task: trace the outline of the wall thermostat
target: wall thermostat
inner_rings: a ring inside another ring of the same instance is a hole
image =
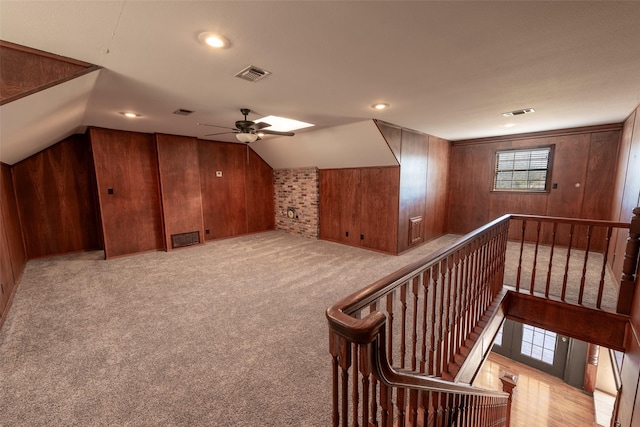
[[[294,219],[296,215],[295,212],[295,208],[293,207],[288,207],[287,210],[287,214],[288,218],[293,219]]]

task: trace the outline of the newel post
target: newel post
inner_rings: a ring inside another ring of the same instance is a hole
[[[638,260],[638,256],[640,249],[640,207],[636,207],[633,211],[633,216],[630,223],[629,235],[626,247],[623,264],[620,289],[617,309],[617,313],[629,315],[631,312],[631,305],[632,305]]]
[[[503,391],[509,394],[507,404],[505,424],[506,427],[510,427],[510,420],[513,395],[514,388],[516,387],[518,379],[517,375],[502,371],[499,378],[502,383]]]

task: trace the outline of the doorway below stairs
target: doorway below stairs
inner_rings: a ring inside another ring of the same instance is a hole
[[[521,363],[492,352],[484,364],[473,385],[489,389],[500,390],[502,386],[499,378],[500,372],[505,371],[517,374],[519,378],[513,397],[511,417],[511,427],[526,427],[537,426],[560,427],[587,427],[600,426],[595,421],[595,410],[593,398],[580,390],[567,384],[561,379]]]

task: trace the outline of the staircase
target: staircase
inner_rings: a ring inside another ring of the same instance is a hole
[[[509,426],[510,394],[470,386],[490,350],[495,336],[505,318],[510,318],[604,346],[624,351],[624,339],[629,319],[630,304],[625,299],[632,294],[640,244],[640,208],[635,208],[635,218],[629,223],[518,215],[505,215],[461,238],[455,243],[376,282],[338,302],[327,310],[333,381],[333,426]],[[610,239],[614,229],[630,229],[620,287],[610,285],[609,263]],[[614,292],[615,308],[609,309],[604,299]]]

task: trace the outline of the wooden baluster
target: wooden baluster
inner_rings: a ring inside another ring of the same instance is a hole
[[[540,235],[541,227],[541,223],[539,220],[537,223],[537,230],[533,261],[531,278],[530,287],[530,294],[532,295],[534,294],[535,280],[537,263],[537,259],[539,247]]]
[[[329,335],[330,353],[332,357],[332,397],[333,401],[332,420],[332,424],[334,427],[338,427],[340,415],[339,408],[339,356],[339,337],[331,331],[329,331]]]
[[[606,269],[608,260],[608,256],[611,238],[613,227],[607,227],[607,231],[605,239],[605,246],[603,256],[603,260],[600,278],[597,300],[596,306],[599,310],[601,307],[605,281]]]
[[[433,421],[433,408],[431,404],[432,402],[432,391],[422,391],[421,395],[422,407],[424,408],[421,419],[421,422],[416,424],[425,427],[433,425],[431,421]]]
[[[592,233],[592,226],[588,224],[587,229],[587,240],[584,259],[582,274],[581,278],[580,285],[578,300],[578,304],[582,305],[586,276],[591,241]]]
[[[519,292],[520,288],[520,283],[522,267],[522,262],[524,246],[525,239],[526,225],[526,220],[522,220],[522,227],[519,258],[518,266],[517,270],[516,287],[516,292]]]
[[[401,387],[396,387],[396,407],[398,416],[397,421],[397,426],[404,426],[406,421],[405,416],[406,418],[406,407],[405,403],[406,389]]]
[[[463,346],[466,339],[466,324],[467,316],[466,318],[467,300],[467,271],[468,269],[467,248],[466,246],[461,249],[461,257],[460,286],[459,320],[458,329],[458,345],[459,350]]]
[[[460,262],[460,270],[458,282],[458,306],[457,329],[457,342],[456,346],[457,348],[456,352],[459,353],[459,351],[464,342],[464,326],[466,318],[465,316],[464,309],[466,302],[465,296],[466,290],[465,272],[466,268],[466,253],[464,247],[459,250]]]
[[[380,382],[380,395],[381,417],[381,425],[384,427],[392,426],[393,422],[393,406],[391,392],[391,388]]]
[[[469,426],[472,427],[478,426],[480,422],[478,406],[479,406],[479,397],[477,396],[473,396],[472,399],[472,414],[470,418],[470,421]]]
[[[462,344],[468,339],[470,332],[470,319],[469,312],[471,305],[471,293],[472,289],[471,278],[472,263],[471,248],[468,244],[465,248],[465,263],[464,286],[464,294],[463,321]]]
[[[485,304],[486,287],[487,269],[488,247],[485,236],[482,243],[481,250],[481,263],[482,269],[481,280],[479,284],[479,302],[476,313],[475,324],[479,322],[483,313]]]
[[[448,425],[457,425],[459,420],[458,415],[459,417],[459,401],[460,395],[453,393],[449,395],[449,420]]]
[[[449,401],[450,397],[449,393],[442,393],[442,402],[443,414],[442,419],[444,427],[445,426],[449,426],[451,425],[450,420],[450,403]]]
[[[436,371],[436,341],[437,337],[436,332],[436,324],[437,302],[438,288],[439,268],[439,264],[435,264],[433,267],[432,279],[433,283],[431,321],[431,333],[429,358],[428,369],[427,374],[434,375]]]
[[[444,321],[444,314],[446,294],[446,282],[447,262],[446,259],[440,262],[440,267],[441,279],[439,284],[441,291],[440,306],[438,314],[438,320],[439,328],[438,333],[439,337],[436,352],[437,359],[436,364],[436,370],[435,375],[439,377],[442,375],[443,363],[443,346],[445,330]]]
[[[371,391],[370,414],[370,418],[369,427],[378,427],[377,417],[378,407],[376,398],[377,394],[377,379],[374,377],[372,377],[371,382]]]
[[[423,276],[419,275],[412,279],[413,307],[412,339],[411,360],[411,367],[412,371],[416,371],[418,356],[417,358],[418,350],[417,352],[418,336],[417,324],[418,320],[418,299],[420,286],[420,282]]]
[[[471,261],[469,289],[469,308],[467,313],[469,328],[469,333],[471,333],[475,327],[474,314],[476,303],[477,281],[477,267],[478,261],[477,246],[477,242],[473,241],[470,245],[470,249],[471,253],[470,255]]]
[[[392,291],[387,295],[386,300],[387,304],[386,305],[388,315],[387,330],[387,357],[390,365],[393,365],[393,346],[394,348],[393,339],[394,310],[394,295],[395,291]]]
[[[459,266],[460,261],[458,250],[453,256],[453,264],[454,262],[453,274],[452,297],[453,301],[451,305],[451,319],[450,324],[452,325],[451,330],[451,342],[448,359],[453,362],[455,354],[458,352],[458,333],[457,326],[459,309],[458,305],[459,301],[458,292],[459,279],[460,275]]]
[[[401,301],[401,327],[400,360],[400,367],[403,368],[405,367],[406,350],[406,327],[407,305],[407,284],[405,283],[400,287]]]
[[[411,426],[417,426],[418,414],[418,396],[419,392],[413,389],[409,391],[409,407],[410,411],[408,417],[407,424]]]
[[[349,369],[351,365],[351,348],[352,344],[343,338],[339,338],[339,359],[342,377],[341,386],[341,410],[342,426],[348,426],[348,396],[349,374]]]
[[[353,427],[358,427],[359,400],[359,352],[360,348],[358,344],[352,344],[353,350],[352,349],[353,355],[353,366],[352,373],[353,371],[352,386],[352,423]]]
[[[549,298],[550,287],[552,271],[553,259],[554,252],[556,239],[557,227],[558,223],[554,222],[552,230],[552,237],[550,251],[550,255],[547,275],[545,291],[545,298]]]
[[[629,315],[631,311],[631,306],[633,299],[636,272],[638,260],[638,255],[640,251],[640,207],[636,207],[633,211],[633,216],[630,223],[629,235],[627,242],[623,264],[620,288],[618,298],[617,313]]]
[[[438,391],[439,392],[432,393],[433,397],[433,415],[434,421],[433,425],[439,427],[444,427],[443,410],[442,406],[441,397],[442,393]]]
[[[369,426],[369,404],[370,398],[369,394],[370,390],[370,378],[371,372],[369,360],[370,360],[369,355],[371,351],[371,346],[369,344],[360,346],[359,359],[359,368],[362,379],[362,426]]]
[[[422,343],[421,354],[420,373],[426,373],[428,369],[427,366],[427,339],[428,341],[427,332],[428,313],[429,299],[429,288],[431,280],[431,269],[427,269],[423,274],[423,278],[422,281],[424,297],[423,306],[422,333]]]
[[[446,292],[447,298],[445,310],[445,314],[443,318],[444,323],[443,328],[444,339],[443,348],[443,356],[444,358],[443,369],[448,372],[448,365],[450,361],[449,357],[450,335],[450,321],[452,301],[452,297],[451,293],[452,289],[453,263],[453,255],[446,258],[447,264],[447,285]]]
[[[565,269],[561,294],[561,300],[565,302],[566,295],[566,291],[570,261],[570,257],[571,253],[572,245],[574,230],[574,224],[571,224],[570,228],[569,241],[567,249],[567,253],[566,260]]]

